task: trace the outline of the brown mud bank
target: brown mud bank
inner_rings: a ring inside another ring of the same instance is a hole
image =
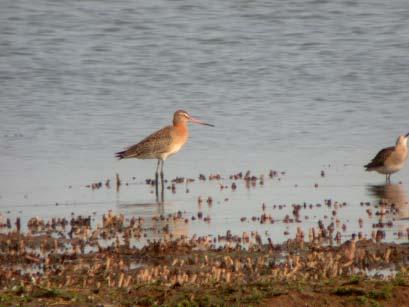
[[[27,233],[21,233],[18,228],[0,234],[0,305],[30,305],[53,304],[76,305],[144,305],[215,306],[232,305],[313,306],[322,305],[345,306],[366,305],[371,306],[408,305],[409,297],[409,244],[383,243],[379,241],[354,238],[342,244],[331,245],[337,240],[330,240],[318,233],[305,242],[303,232],[298,232],[296,237],[282,244],[263,244],[257,233],[234,235],[229,232],[215,237],[164,237],[159,241],[147,241],[146,245],[138,247],[134,240],[144,236],[146,230],[139,218],[125,221],[123,217],[110,212],[103,217],[102,224],[92,227],[90,218],[75,217],[68,221],[56,219],[47,222],[37,219],[29,220]]]

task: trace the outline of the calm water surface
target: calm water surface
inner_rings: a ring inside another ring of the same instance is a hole
[[[103,213],[110,209],[128,215],[149,216],[184,211],[187,217],[201,211],[212,218],[210,223],[198,222],[174,226],[183,234],[236,232],[252,230],[268,231],[278,241],[285,240],[284,231],[294,232],[298,225],[307,229],[323,219],[329,224],[332,209],[320,208],[302,212],[303,223],[288,225],[279,221],[292,212],[291,203],[321,203],[328,198],[349,204],[336,215],[347,227],[346,236],[358,229],[358,217],[365,217],[363,232],[369,235],[377,218],[368,218],[360,202],[377,203],[381,198],[399,203],[401,210],[388,234],[388,239],[395,240],[394,232],[408,228],[409,166],[393,177],[394,185],[385,188],[383,176],[364,172],[362,166],[382,147],[393,145],[397,136],[409,132],[409,106],[409,5],[407,1],[218,1],[22,1],[3,0],[0,5],[0,213],[3,217],[20,215],[26,218],[37,215],[47,218],[58,215]],[[220,173],[224,176],[223,184],[232,185],[227,175],[240,171],[251,170],[254,175],[267,174],[270,168],[286,172],[279,181],[266,179],[264,186],[248,189],[240,182],[235,193],[230,189],[220,190],[220,182],[191,183],[188,194],[184,185],[178,185],[176,194],[166,191],[166,203],[161,206],[155,204],[152,189],[144,184],[145,178],[152,177],[156,161],[116,161],[113,154],[125,146],[135,143],[154,130],[170,123],[173,112],[180,107],[217,126],[215,128],[192,126],[188,144],[165,164],[165,176],[169,179],[179,176],[197,178],[198,174]],[[89,190],[84,185],[114,177],[116,172],[129,184],[116,193],[114,189]],[[277,223],[261,226],[256,222],[240,222],[241,217],[261,216],[263,201]],[[214,197],[214,206],[198,208],[197,197]],[[283,210],[274,209],[274,204],[287,204]]]

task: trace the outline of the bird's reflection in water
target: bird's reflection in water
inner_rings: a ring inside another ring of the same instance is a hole
[[[388,205],[393,205],[398,211],[398,217],[401,219],[409,219],[409,205],[407,195],[405,190],[402,184],[385,184],[383,185],[369,185],[368,190],[369,194],[376,197],[379,201]]]
[[[173,212],[174,204],[161,202],[159,203],[156,202],[152,203],[117,203],[118,213],[122,214],[127,218],[131,219],[133,217],[137,219],[139,218],[143,218],[143,222],[142,227],[146,235],[145,239],[155,240],[162,239],[180,238],[182,236],[187,236],[189,232],[189,224],[185,222],[182,212]]]

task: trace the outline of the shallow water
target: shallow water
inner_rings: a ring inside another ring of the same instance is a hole
[[[346,236],[359,230],[357,219],[364,216],[365,233],[370,233],[372,224],[360,202],[378,202],[380,198],[399,200],[401,220],[395,222],[387,239],[395,240],[393,233],[408,228],[408,166],[393,177],[393,188],[383,187],[384,176],[364,172],[362,167],[382,147],[393,145],[397,136],[408,132],[409,101],[407,47],[409,9],[406,1],[345,1],[334,3],[327,1],[214,1],[200,2],[183,1],[61,1],[5,1],[0,3],[0,105],[0,213],[4,216],[43,216],[102,213],[109,209],[129,215],[149,216],[185,211],[187,216],[195,214],[200,210],[212,217],[210,223],[198,222],[178,226],[181,233],[222,233],[229,229],[235,232],[258,230],[276,234],[276,241],[285,240],[284,230],[294,233],[296,224],[275,223],[269,226],[240,222],[241,216],[261,215],[263,201],[277,221],[290,212],[291,203],[323,203],[325,198],[348,203],[348,209],[340,210],[342,221],[347,224]],[[227,189],[220,192],[218,182],[192,183],[188,195],[182,185],[178,186],[176,195],[166,190],[166,203],[162,206],[156,204],[150,187],[144,185],[144,179],[153,176],[156,161],[116,161],[113,157],[115,152],[136,142],[159,127],[169,124],[173,112],[180,107],[217,126],[215,128],[192,126],[188,144],[165,164],[165,176],[169,179],[180,176],[197,178],[198,174],[220,173],[225,177],[235,172],[251,170],[256,176],[274,169],[287,172],[280,181],[266,179],[265,186],[247,189],[240,183],[236,192]],[[112,189],[89,190],[84,185],[114,177],[115,172],[132,185],[122,187],[119,193]],[[307,229],[332,211],[322,208],[306,222],[301,225]],[[212,196],[215,201],[212,207],[197,208],[197,196]],[[288,208],[276,213],[272,208],[273,204],[286,204]]]

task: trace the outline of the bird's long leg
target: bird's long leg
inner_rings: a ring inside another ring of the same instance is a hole
[[[160,174],[161,178],[161,191],[162,203],[164,200],[164,175],[163,171],[164,161],[163,159],[161,165],[161,170]]]
[[[158,175],[159,169],[159,165],[161,160],[159,159],[158,158],[157,166],[155,174],[155,186],[156,198],[157,202],[159,197],[158,189],[159,173]]]

